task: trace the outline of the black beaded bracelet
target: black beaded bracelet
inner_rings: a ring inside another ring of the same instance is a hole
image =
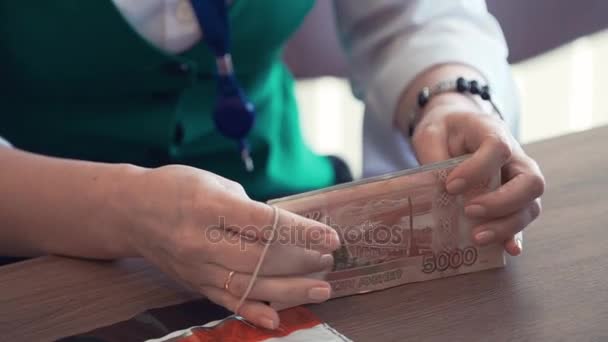
[[[467,81],[464,77],[460,77],[453,81],[445,81],[438,84],[434,88],[427,87],[423,88],[418,94],[417,101],[418,110],[414,111],[410,117],[410,136],[412,136],[417,118],[417,114],[419,110],[424,108],[430,101],[433,97],[443,93],[454,92],[462,93],[463,94],[468,93],[472,95],[479,95],[481,99],[487,101],[492,105],[493,109],[498,115],[500,119],[504,121],[502,114],[492,99],[490,88],[488,85],[481,86],[477,80],[473,80]]]

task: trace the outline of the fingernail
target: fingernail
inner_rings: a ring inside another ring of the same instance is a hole
[[[493,241],[495,237],[495,233],[492,231],[484,231],[475,235],[475,238],[480,245],[485,245],[490,243],[493,242]]]
[[[308,295],[309,299],[315,301],[320,302],[328,300],[330,297],[330,289],[327,287],[316,287],[314,288],[313,288],[308,291]]]
[[[335,250],[339,248],[341,244],[340,239],[338,233],[334,230],[332,228],[332,233],[330,233],[330,239],[329,244],[330,242],[330,247]]]
[[[447,191],[451,194],[457,194],[461,193],[464,189],[466,185],[466,183],[464,179],[460,178],[453,180],[446,185],[446,187]]]
[[[321,256],[320,261],[322,268],[324,269],[333,267],[334,263],[334,259],[332,255],[330,254],[326,254]]]
[[[516,245],[518,246],[520,253],[519,251],[520,255],[523,251],[523,242],[521,237],[520,236],[516,236],[515,239]]]
[[[260,321],[262,326],[267,329],[272,330],[276,329],[277,326],[275,321],[269,318],[261,318],[261,320]]]
[[[473,217],[477,217],[477,218],[485,216],[487,211],[483,206],[479,205],[470,205],[465,208],[465,214],[468,216]]]

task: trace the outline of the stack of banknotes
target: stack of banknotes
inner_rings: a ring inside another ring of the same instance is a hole
[[[463,204],[469,199],[497,188],[500,183],[500,174],[496,175],[462,195],[454,196],[447,193],[445,187],[446,180],[451,171],[468,157],[462,157],[443,162],[382,176],[366,179],[311,192],[273,200],[268,203],[329,225],[338,232],[342,245],[334,254],[335,264],[333,270],[320,276],[331,284],[333,298],[379,290],[408,283],[424,281],[505,266],[504,248],[501,244],[479,247],[472,242],[471,230],[476,223],[464,216]]]

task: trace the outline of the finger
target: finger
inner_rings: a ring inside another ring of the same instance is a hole
[[[479,196],[466,203],[465,212],[469,217],[478,218],[482,218],[503,217],[514,213],[520,210],[543,194],[545,185],[544,180],[540,171],[529,169],[524,173],[520,173],[515,176],[496,190]]]
[[[195,256],[191,257],[192,260],[208,260],[227,269],[234,270],[240,273],[252,273],[262,256],[265,244],[257,240],[244,239],[239,235],[214,228],[218,230],[215,235],[212,230],[207,230],[207,246],[198,246],[199,257]],[[270,245],[264,258],[260,271],[260,275],[270,276],[307,274],[321,271],[333,266],[334,260],[332,254],[323,254],[315,250],[297,247],[281,241],[276,241]],[[205,259],[201,259],[199,255],[204,255]]]
[[[510,239],[506,241],[504,245],[505,249],[509,254],[513,256],[517,256],[520,255],[523,251],[523,241],[522,232],[520,232]]]
[[[320,303],[330,299],[331,293],[331,288],[329,283],[318,279],[299,277],[258,277],[255,282],[247,299],[271,302],[297,302],[302,304],[309,303]],[[235,273],[230,278],[230,271],[222,267],[215,265],[208,265],[205,270],[209,284],[217,288],[226,290],[234,296],[240,298],[245,294],[252,278],[251,274]]]
[[[477,151],[468,159],[464,161],[451,172],[448,178],[446,188],[448,192],[454,195],[462,193],[471,187],[473,187],[490,179],[498,173],[504,164],[508,161],[511,156],[511,150],[509,145],[504,138],[496,136],[486,138]]]
[[[447,133],[443,125],[430,123],[417,127],[412,141],[414,146],[419,163],[423,165],[437,162],[449,159],[450,155],[448,149],[448,140]]]
[[[278,222],[274,228],[274,221],[275,211],[273,207],[263,203],[236,198],[227,202],[227,207],[217,212],[228,212],[232,214],[225,217],[220,225],[227,229],[252,238],[265,241],[272,236],[281,237],[283,242],[291,245],[315,249],[325,254],[336,250],[340,245],[339,237],[335,230],[324,224],[278,208]]]
[[[448,125],[452,127],[452,131],[457,132],[462,135],[463,142],[459,148],[469,153],[473,153],[471,157],[463,162],[451,172],[447,180],[446,188],[450,194],[460,194],[468,189],[484,183],[496,175],[505,163],[510,159],[514,143],[507,128],[493,117],[485,116],[460,114],[450,116]]]
[[[473,239],[477,244],[482,246],[499,242],[505,242],[521,231],[535,219],[537,218],[540,212],[540,206],[539,201],[535,200],[529,204],[526,208],[514,214],[498,219],[489,221],[481,224],[472,230]]]
[[[280,321],[278,313],[274,309],[267,305],[258,301],[246,300],[239,309],[238,314],[248,321],[260,327],[273,330],[279,326]],[[201,291],[207,298],[233,312],[235,311],[240,299],[223,290],[213,287],[203,287]]]

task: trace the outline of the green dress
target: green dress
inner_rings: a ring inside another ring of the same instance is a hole
[[[124,162],[151,167],[167,164],[187,164],[213,172],[241,183],[253,198],[262,200],[329,186],[336,180],[329,158],[314,154],[305,143],[300,130],[293,78],[281,59],[284,44],[313,6],[313,0],[236,0],[230,10],[234,62],[238,76],[248,95],[257,107],[258,117],[250,138],[256,169],[252,174],[244,170],[234,142],[220,135],[212,124],[211,113],[215,100],[214,59],[205,45],[199,44],[183,54],[171,55],[150,44],[127,23],[111,0],[0,1],[0,134],[18,148],[47,155],[106,162]]]

